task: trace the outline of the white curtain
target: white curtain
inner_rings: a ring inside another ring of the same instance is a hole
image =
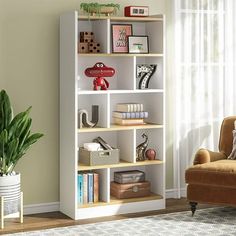
[[[175,136],[174,143],[174,184],[179,196],[181,195],[181,189],[185,189],[185,182],[184,177],[185,169],[192,164],[195,152],[201,147],[217,151],[220,127],[223,117],[231,115],[236,115],[236,69],[235,65],[236,61],[236,0],[175,0],[175,76],[173,79],[175,95],[173,100],[174,112],[174,132]]]

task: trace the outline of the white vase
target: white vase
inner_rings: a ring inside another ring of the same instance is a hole
[[[3,196],[4,198],[4,215],[6,215],[18,212],[20,208],[20,202],[21,188],[20,173],[15,174],[17,175],[7,176],[1,176],[0,179],[0,197]]]

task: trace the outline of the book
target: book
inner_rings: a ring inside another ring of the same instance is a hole
[[[94,188],[94,202],[98,202],[99,200],[99,174],[95,173],[93,174]]]
[[[123,112],[139,112],[143,111],[143,104],[137,103],[120,103],[116,104],[116,111]]]
[[[125,112],[113,111],[113,117],[123,119],[141,119],[148,118],[148,112],[144,111],[136,112]]]
[[[83,204],[83,176],[82,174],[78,174],[77,177],[77,184],[78,188],[77,193],[77,200],[78,204]]]
[[[88,184],[87,177],[87,173],[83,173],[83,204],[87,204],[88,202]]]
[[[92,191],[94,191],[93,187],[94,189],[93,178],[93,173],[89,173],[87,174],[88,190],[88,203],[93,203],[94,199],[93,198],[94,192]]]
[[[142,119],[126,119],[114,118],[113,116],[113,121],[115,124],[122,125],[138,125],[145,124],[144,120]]]

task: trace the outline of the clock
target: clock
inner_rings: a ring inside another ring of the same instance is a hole
[[[124,9],[124,15],[127,17],[144,17],[149,15],[149,10],[148,6],[126,6]]]

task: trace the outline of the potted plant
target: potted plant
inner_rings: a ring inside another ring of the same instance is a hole
[[[19,160],[23,157],[32,144],[36,142],[40,138],[44,135],[43,134],[37,133],[31,133],[31,126],[32,120],[29,116],[30,111],[32,107],[30,107],[25,111],[18,114],[14,117],[12,107],[8,96],[5,90],[0,91],[0,196],[4,196],[4,214],[8,214],[13,213],[18,211],[19,200],[20,194],[20,173],[15,173],[14,169]]]
[[[108,16],[112,14],[116,14],[119,9],[120,9],[120,5],[118,4],[108,3],[110,4],[100,4],[96,2],[94,3],[81,3],[79,8],[91,15],[95,15],[106,14]]]

